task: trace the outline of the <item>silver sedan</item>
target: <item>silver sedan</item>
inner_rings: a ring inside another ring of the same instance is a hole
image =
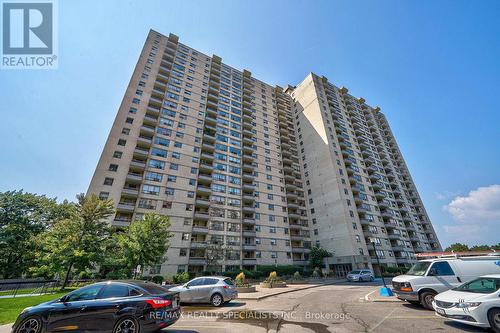
[[[168,290],[179,292],[181,302],[186,303],[209,303],[217,307],[237,298],[238,294],[235,286],[231,279],[227,277],[208,276],[206,277],[198,277],[182,285],[171,288]]]

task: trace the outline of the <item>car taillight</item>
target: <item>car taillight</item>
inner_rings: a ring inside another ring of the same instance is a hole
[[[230,288],[226,285],[223,285],[224,290],[225,289],[226,289]]]
[[[151,305],[153,309],[170,306],[172,303],[173,302],[169,300],[157,299],[147,299],[146,302],[147,304]]]

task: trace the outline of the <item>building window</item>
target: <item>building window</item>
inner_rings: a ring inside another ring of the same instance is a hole
[[[110,164],[109,167],[109,169],[107,170],[115,172],[118,170],[118,165],[116,164]]]
[[[114,179],[112,178],[106,177],[104,181],[104,185],[108,185],[111,186],[113,183]]]

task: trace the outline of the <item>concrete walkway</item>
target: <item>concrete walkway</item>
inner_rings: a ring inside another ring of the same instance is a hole
[[[10,333],[11,331],[11,330],[13,323],[9,323],[11,324],[0,325],[0,333]]]
[[[346,281],[342,279],[318,279],[305,284],[290,284],[283,288],[263,288],[259,286],[261,285],[256,285],[256,292],[248,293],[238,293],[238,300],[260,300],[269,297],[286,293],[295,291],[308,289],[336,283]]]

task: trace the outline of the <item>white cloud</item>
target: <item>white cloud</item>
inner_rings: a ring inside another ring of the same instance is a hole
[[[444,190],[446,191],[435,193],[435,195],[436,199],[441,201],[446,200],[450,198],[458,196],[461,192],[459,191],[448,191]]]
[[[471,191],[465,196],[457,196],[448,204],[442,208],[451,215],[457,223],[449,225],[444,225],[443,229],[456,241],[468,243],[485,243],[498,242],[498,230],[500,226],[500,185],[492,185],[485,187],[480,187]]]
[[[443,207],[447,211],[458,221],[467,223],[468,222],[490,222],[496,220],[500,222],[500,185],[491,185],[487,187],[481,187],[472,191],[466,196],[457,196],[447,205]]]

